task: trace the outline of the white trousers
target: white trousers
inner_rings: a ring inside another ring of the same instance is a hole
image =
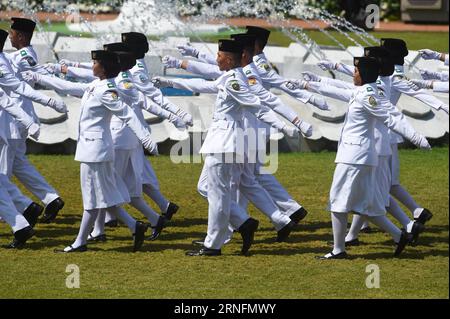
[[[23,216],[18,212],[3,185],[0,185],[0,217],[5,220],[7,224],[11,226],[13,233],[30,225]]]
[[[234,171],[234,182],[239,185],[236,188],[236,201],[239,207],[231,212],[231,218],[235,217],[234,214],[241,215],[236,217],[242,219],[243,213],[247,208],[249,200],[271,220],[277,230],[281,229],[290,222],[289,216],[302,207],[293,200],[290,196],[282,187],[278,182],[273,175],[269,176],[254,176],[254,164],[245,163],[247,164],[236,164]],[[208,193],[208,178],[206,165],[204,165],[197,185],[197,189],[201,196],[206,198]],[[233,225],[234,230],[238,228]]]
[[[10,179],[12,175],[16,176],[19,181],[34,195],[42,201],[46,205],[59,197],[55,189],[49,185],[45,179],[28,160],[26,156],[26,139],[12,139],[8,140],[9,146],[8,159],[8,170],[7,174]]]
[[[225,162],[221,157],[222,153],[217,156],[209,155],[206,156],[204,165],[207,176],[207,181],[208,189],[207,193],[208,203],[208,222],[207,235],[204,244],[205,248],[220,249],[227,238],[227,231],[230,220],[231,203],[232,201],[231,186],[233,175],[233,167],[235,164]]]

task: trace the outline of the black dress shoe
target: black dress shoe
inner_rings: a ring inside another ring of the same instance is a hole
[[[300,209],[293,213],[290,217],[291,220],[296,224],[297,224],[302,220],[305,218],[308,213],[302,206]]]
[[[133,252],[135,252],[139,250],[143,244],[145,237],[145,232],[147,231],[148,227],[147,225],[137,220],[135,228],[135,232],[133,235],[133,242],[134,240],[133,248]]]
[[[44,207],[35,202],[32,202],[26,209],[23,213],[24,218],[25,218],[32,227],[34,227],[37,222],[39,217],[42,213],[44,209]]]
[[[245,222],[244,222],[238,230],[242,237],[243,241],[241,252],[242,255],[246,255],[248,252],[254,240],[254,235],[259,225],[259,221],[255,219],[251,218],[250,218]]]
[[[178,211],[179,207],[174,203],[170,202],[168,206],[167,211],[163,214],[166,218],[167,220],[171,220],[173,215]]]
[[[402,252],[405,248],[407,244],[409,244],[412,240],[412,235],[411,233],[407,233],[404,229],[402,229],[402,233],[399,241],[397,244],[396,251],[395,249],[394,256],[397,257],[402,253]]]
[[[322,260],[339,259],[347,259],[348,257],[347,253],[345,251],[338,254],[333,254],[333,252],[330,253],[326,255],[322,256],[316,256],[316,259]]]
[[[88,251],[87,250],[87,245],[83,245],[75,248],[71,245],[63,249],[55,249],[54,252],[57,253],[74,253],[79,252],[79,253]]]
[[[426,222],[432,219],[433,215],[428,209],[424,208],[422,212],[421,213],[418,218],[415,218],[415,220],[423,225],[425,225]]]
[[[147,239],[152,241],[157,239],[165,226],[167,222],[167,218],[163,215],[159,217],[157,224],[154,229],[151,236]]]
[[[369,226],[366,227],[361,229],[360,232],[361,233],[372,233],[373,231],[373,229]]]
[[[91,233],[88,237],[87,241],[90,242],[105,242],[107,241],[106,234],[101,234],[97,236],[92,236]]]
[[[198,246],[204,246],[204,239],[200,239],[198,240],[193,240],[192,243],[193,245]]]
[[[219,249],[212,249],[204,247],[197,251],[190,251],[186,252],[186,256],[220,256],[221,254],[221,250]]]
[[[27,240],[34,236],[35,235],[35,231],[34,230],[31,226],[28,226],[24,228],[15,232],[13,241],[10,244],[2,246],[3,248],[8,249],[19,249],[23,248]]]
[[[296,224],[292,221],[289,222],[289,223],[280,230],[277,233],[277,237],[276,241],[278,242],[282,242],[286,240],[294,228]]]
[[[415,221],[412,227],[411,233],[412,237],[411,244],[415,247],[418,243],[420,233],[421,233],[425,230],[425,226],[421,223],[417,221]]]
[[[41,220],[42,223],[51,223],[56,217],[59,211],[63,208],[65,203],[64,202],[60,197],[58,197],[46,206],[44,214]]]
[[[112,219],[114,220],[111,220],[105,223],[105,226],[112,228],[118,227],[119,226],[118,221],[117,219]]]

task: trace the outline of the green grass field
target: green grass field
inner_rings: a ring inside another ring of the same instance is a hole
[[[196,193],[196,184],[202,164],[172,164],[167,156],[150,158],[160,180],[163,193],[182,208],[157,241],[145,243],[141,252],[131,253],[131,233],[124,227],[107,231],[109,242],[89,245],[89,252],[78,254],[55,254],[52,250],[71,244],[77,233],[82,213],[82,206],[79,182],[79,164],[73,160],[73,156],[30,156],[30,160],[59,191],[66,202],[66,206],[54,225],[37,225],[37,236],[29,242],[27,249],[16,251],[0,250],[0,298],[244,298],[449,298],[449,282],[448,147],[434,149],[429,153],[417,150],[404,150],[400,151],[402,183],[418,201],[433,212],[434,216],[423,235],[419,246],[407,248],[402,258],[392,259],[394,246],[389,236],[379,231],[371,234],[362,234],[360,238],[364,245],[348,249],[352,260],[330,261],[318,261],[313,257],[330,251],[327,241],[332,240],[330,217],[326,207],[334,166],[335,152],[281,154],[279,171],[276,176],[286,188],[311,213],[286,243],[275,243],[275,232],[266,218],[251,206],[250,214],[261,221],[250,258],[237,255],[241,244],[240,236],[236,233],[232,242],[224,247],[222,257],[185,257],[184,252],[192,248],[191,241],[200,237],[206,232],[207,216],[207,202]],[[66,266],[74,263],[80,267],[80,289],[66,289]],[[376,264],[380,269],[380,289],[366,288],[366,266]],[[12,237],[7,226],[0,223],[0,244],[8,242]],[[134,216],[140,217],[135,211],[130,210]]]

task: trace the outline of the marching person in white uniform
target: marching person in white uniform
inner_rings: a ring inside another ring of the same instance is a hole
[[[259,172],[259,168],[255,168],[261,159],[261,154],[265,154],[265,150],[267,130],[267,126],[261,127],[258,122],[257,118],[279,130],[291,135],[289,127],[278,119],[270,108],[267,108],[268,103],[261,99],[260,111],[255,114],[252,107],[252,113],[243,109],[243,126],[246,132],[257,132],[248,137],[247,144],[245,150],[247,157],[244,163],[242,172],[238,172],[238,180],[241,179],[244,184],[246,180],[254,181],[256,175],[256,182],[262,186],[259,180],[263,178],[264,172]],[[303,208],[290,197],[284,189],[281,190],[277,189],[276,197],[269,193],[268,194],[283,214],[289,217],[294,222],[289,222],[289,219],[285,219],[278,223],[272,217],[274,209],[265,209],[264,205],[260,210],[269,217],[277,230],[277,241],[284,241],[289,235],[292,230],[293,226],[305,217],[307,213]],[[155,84],[185,89],[197,92],[216,93],[218,86],[226,72],[222,72],[221,77],[215,81],[208,81],[201,79],[177,79],[169,80],[158,77],[154,78]],[[253,44],[255,40],[254,36],[245,34],[245,39],[243,38],[238,40],[244,48],[241,63],[242,66],[251,63],[253,54]],[[202,196],[207,197],[208,189],[207,167],[204,165],[198,184],[198,191]],[[247,200],[245,196],[245,191],[241,192],[242,185],[237,185],[238,196],[236,200],[243,210],[247,210]],[[276,186],[282,187],[274,177],[263,179],[267,181],[264,190],[275,192],[272,188]],[[238,69],[240,73],[235,72],[236,76],[242,79],[246,85],[248,90],[253,94],[258,93],[247,84],[247,80],[243,73],[241,68]],[[195,244],[203,243],[203,240],[195,240]],[[263,132],[262,136],[258,136]]]
[[[166,111],[170,112],[173,116],[167,115],[177,127],[181,127],[181,122],[188,126],[193,126],[192,116],[172,103],[167,98],[163,96],[162,92],[151,83],[148,69],[145,63],[144,58],[149,49],[148,41],[144,34],[135,32],[122,33],[122,42],[125,43],[134,54],[137,60],[136,65],[128,71],[131,75],[130,79],[133,83],[134,87],[141,92],[150,100],[157,104]],[[158,206],[162,214],[169,220],[179,210],[179,206],[165,198],[161,192],[158,179],[148,159],[144,156],[143,167],[143,175],[142,179],[143,185],[143,192],[153,200]],[[70,66],[81,68],[90,68],[92,64],[88,62],[82,63],[62,60],[61,63]],[[107,223],[114,223],[113,219],[106,215]],[[153,109],[151,102],[148,105]]]
[[[14,235],[13,241],[7,245],[2,245],[3,248],[10,249],[19,249],[23,247],[28,239],[34,235],[33,227],[39,217],[40,211],[30,211],[25,218],[17,208],[10,197],[10,193],[5,185],[10,183],[7,174],[7,160],[8,146],[7,131],[8,127],[3,112],[7,112],[25,127],[30,135],[37,139],[39,135],[39,126],[32,118],[10,99],[4,91],[0,88],[0,217],[12,228]]]
[[[379,75],[380,63],[374,58],[363,57],[355,59],[355,65],[354,84],[359,87],[356,91],[339,89],[340,94],[347,95],[350,103],[338,145],[338,150],[335,163],[337,163],[330,192],[329,210],[331,211],[333,228],[334,248],[332,252],[319,259],[339,259],[348,257],[345,251],[345,235],[347,227],[347,213],[352,212],[363,215],[382,229],[390,233],[397,245],[395,256],[398,256],[412,239],[412,234],[397,228],[385,215],[385,200],[377,188],[375,168],[378,164],[378,156],[375,149],[374,129],[377,121],[381,121],[390,128],[410,139],[416,145],[423,148],[430,148],[425,138],[407,127],[402,126],[398,117],[393,116],[380,105],[380,97],[375,83]]]
[[[230,37],[244,43],[244,50],[242,66],[243,71],[248,80],[249,90],[259,98],[264,106],[268,107],[281,115],[287,119],[293,124],[306,136],[310,136],[312,129],[310,124],[301,120],[295,112],[289,107],[282,103],[280,99],[263,87],[252,59],[254,55],[254,45],[256,41],[256,36],[249,34],[235,34]],[[261,164],[258,156],[254,162],[244,164],[251,166],[249,171],[253,171],[257,180],[266,190],[283,213],[290,217],[297,225],[307,214],[306,210],[292,198],[276,179],[273,175],[266,172],[261,172]],[[174,62],[175,58],[167,56],[163,58],[163,63],[168,67],[179,65],[184,69],[204,76],[217,78],[225,74],[216,65],[193,61],[186,61]],[[256,130],[260,129],[267,130],[268,125],[260,121],[254,121],[257,119],[253,115],[249,114],[245,119],[244,124]],[[205,170],[203,170],[198,186],[200,194],[205,193],[207,179],[205,174]],[[247,203],[245,197],[239,196],[241,206],[246,209]],[[260,147],[265,145],[266,138],[268,134],[262,136],[264,142],[255,141]],[[171,81],[176,85],[180,83],[178,80]],[[195,69],[189,67],[195,62]],[[257,139],[260,134],[256,134]],[[247,123],[251,120],[252,124]],[[266,152],[261,149],[260,152]]]
[[[375,149],[378,155],[378,163],[375,172],[378,189],[385,202],[385,206],[388,212],[396,218],[402,225],[404,229],[409,229],[414,234],[413,241],[417,242],[419,234],[424,228],[422,223],[411,220],[403,211],[389,193],[391,185],[391,159],[392,153],[390,145],[390,137],[388,128],[380,121],[376,121],[374,136],[375,138]],[[389,100],[390,90],[390,80],[391,76],[394,71],[394,63],[390,56],[389,51],[382,47],[368,47],[364,49],[365,56],[375,58],[379,61],[382,66],[380,70],[380,76],[376,83],[380,97],[380,105],[386,109],[391,115],[399,117],[405,127],[412,128],[403,115],[396,107],[391,104]],[[304,76],[308,78],[312,81],[307,84],[309,88],[322,93],[327,91],[327,85],[331,85],[337,87],[326,93],[333,94],[333,91],[339,93],[332,97],[346,100],[346,96],[341,94],[340,89],[353,89],[357,88],[353,84],[339,80],[322,77],[317,76],[309,72],[304,72]],[[359,215],[354,215],[352,225],[346,238],[346,246],[359,245],[358,235],[365,222],[363,217]],[[418,221],[424,220],[424,216],[419,216]],[[425,211],[420,214],[426,214]]]
[[[207,195],[209,204],[208,225],[208,232],[202,249],[186,253],[191,256],[203,255],[212,256],[221,254],[221,248],[228,236],[228,223],[232,224],[233,228],[239,230],[244,240],[242,254],[246,254],[253,241],[253,235],[257,228],[258,222],[248,216],[244,210],[240,208],[234,199],[236,195],[232,185],[234,184],[262,211],[268,210],[272,220],[279,224],[290,224],[290,219],[281,213],[265,191],[255,180],[241,174],[245,156],[243,141],[240,142],[242,132],[243,110],[248,108],[255,112],[259,109],[261,104],[258,98],[250,93],[245,82],[245,78],[240,70],[240,66],[243,48],[240,42],[232,40],[219,40],[218,63],[221,69],[229,72],[213,82],[197,79],[186,80],[174,79],[181,87],[196,91],[199,86],[203,87],[202,92],[218,93],[213,121],[200,152],[206,155],[205,162],[205,167],[207,178]],[[234,220],[237,216],[241,217],[239,223]]]
[[[42,85],[54,88],[55,90],[77,96],[82,96],[78,139],[75,160],[80,162],[80,176],[84,211],[79,233],[74,243],[61,251],[56,251],[65,253],[76,252],[83,252],[87,250],[87,239],[98,214],[105,209],[123,221],[133,233],[134,239],[133,251],[137,250],[142,246],[147,226],[141,222],[135,220],[119,206],[130,201],[129,194],[125,184],[114,168],[114,147],[110,127],[113,114],[127,123],[145,147],[152,153],[156,151],[156,145],[152,142],[149,131],[143,126],[133,110],[121,101],[114,79],[120,71],[120,65],[117,54],[107,51],[92,51],[93,67],[94,73],[99,79],[89,84],[73,83],[36,74],[28,76]]]
[[[41,104],[45,106],[54,107],[58,105],[64,108],[64,103],[49,97],[35,90],[25,82],[18,79],[13,70],[9,60],[3,52],[4,44],[8,36],[8,32],[0,29],[0,88],[10,95],[15,95]],[[42,213],[44,207],[34,202],[29,198],[23,195],[16,185],[10,182],[8,177],[4,182],[4,186],[9,194],[17,210],[25,216],[32,226],[36,225],[37,220],[33,220]],[[10,128],[11,125],[16,125],[15,120],[6,112],[0,110],[0,116],[2,117],[3,125],[7,139],[11,140],[14,135],[15,130]],[[14,152],[9,151],[9,157],[5,159],[5,164],[7,168],[7,177],[12,175],[14,161],[13,156]],[[38,121],[35,117],[36,126],[39,127]]]
[[[142,182],[143,160],[145,158],[142,147],[138,139],[131,129],[119,118],[113,116],[111,122],[111,132],[114,145],[114,164],[116,172],[121,176],[127,186],[130,197],[130,205],[137,209],[147,218],[154,230],[151,239],[155,239],[158,237],[166,223],[167,219],[164,215],[160,216],[146,203],[142,197]],[[126,44],[121,42],[103,45],[105,50],[117,53],[120,63],[121,71],[115,80],[119,95],[123,102],[131,107],[144,127],[148,127],[141,110],[146,102],[145,96],[133,86],[129,70],[136,64],[136,60]],[[100,213],[96,221],[94,229],[90,236],[89,240],[96,241],[104,241],[106,238],[104,231],[105,215]]]
[[[437,110],[442,110],[448,113],[448,106],[437,98],[427,93],[423,90],[417,90],[406,80],[403,71],[404,58],[408,55],[406,44],[403,40],[397,39],[381,39],[381,46],[388,50],[395,65],[395,69],[393,74],[390,78],[390,86],[386,92],[386,96],[390,97],[390,101],[394,106],[398,103],[401,94],[406,94],[419,100]],[[403,187],[400,183],[399,172],[398,144],[404,141],[397,133],[391,132],[391,141],[392,159],[391,163],[392,183],[390,193],[410,210],[416,220],[424,224],[432,218],[431,212],[427,209],[419,206],[412,197]],[[348,75],[352,75],[355,67],[339,63],[333,63],[329,61],[322,61],[317,64],[324,70],[333,69]],[[401,210],[400,206],[395,201],[391,203],[390,209]]]
[[[9,141],[10,152],[8,161],[11,169],[7,175],[14,174],[23,185],[32,193],[44,203],[45,209],[41,222],[46,223],[52,222],[56,217],[58,213],[64,206],[64,202],[60,197],[54,188],[49,185],[45,179],[28,160],[26,156],[26,137],[22,127],[17,123],[12,120],[10,125],[12,137]],[[9,34],[12,46],[16,48],[16,52],[6,55],[9,60],[16,77],[21,80],[20,72],[28,70],[32,70],[43,74],[47,73],[43,67],[38,65],[36,53],[30,43],[35,26],[34,22],[28,19],[18,18],[12,18],[12,22],[11,29]],[[25,111],[37,120],[38,120],[30,100],[12,92],[10,95],[17,103],[21,104]],[[67,112],[65,104],[52,99],[47,105],[53,108],[58,112],[63,113]]]

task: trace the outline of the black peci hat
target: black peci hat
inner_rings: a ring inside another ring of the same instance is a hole
[[[268,40],[270,35],[270,31],[266,29],[260,27],[252,26],[246,26],[247,32],[247,34],[251,34],[256,36],[258,40],[260,40],[266,44]]]
[[[355,57],[354,60],[354,66],[357,67],[362,79],[363,83],[363,84],[370,83],[375,83],[379,75],[380,65],[379,61],[377,59],[370,57]]]
[[[149,50],[149,45],[146,36],[142,33],[133,32],[130,32],[126,33],[122,33],[121,36],[122,42],[127,44],[132,52],[134,52],[135,56],[139,59],[144,57],[145,55]]]
[[[364,56],[366,57],[370,57],[374,58],[378,60],[380,64],[380,75],[383,76],[389,76],[393,74],[395,68],[394,61],[391,57],[390,53],[386,48],[379,46],[375,46],[373,47],[365,47],[364,50]]]
[[[11,20],[12,20],[11,29],[15,30],[29,33],[33,33],[33,32],[35,28],[36,24],[35,22],[29,19],[16,17],[12,17]]]
[[[118,43],[113,43],[105,44],[103,45],[103,49],[107,51],[118,52],[116,51],[127,52],[131,52],[131,50],[129,46],[125,43],[121,42],[116,42]]]
[[[230,38],[236,41],[237,41],[241,42],[244,48],[246,47],[250,47],[254,48],[255,43],[256,39],[256,36],[251,34],[242,33],[240,34],[234,34],[230,35]]]
[[[407,47],[406,42],[400,39],[388,38],[384,38],[382,39],[381,40],[381,46],[387,49],[390,53],[392,57],[395,64],[399,65],[403,65],[404,63],[404,59],[408,54],[409,53]]]
[[[384,38],[382,39],[381,40],[381,46],[385,48],[391,52],[389,53],[393,56],[397,56],[406,57],[409,53],[408,49],[407,48],[406,42],[400,39],[390,38]]]
[[[93,50],[95,51],[91,51],[91,56],[92,60],[95,60],[112,62],[119,63],[118,56],[116,53],[110,51],[100,50]]]
[[[132,52],[122,51],[115,51],[115,52],[117,55],[119,60],[121,71],[125,71],[131,69],[136,63],[136,59],[133,53]]]
[[[233,40],[227,39],[221,39],[219,40],[218,41],[218,51],[235,53],[240,54],[242,54],[243,50],[243,46],[241,42]]]

